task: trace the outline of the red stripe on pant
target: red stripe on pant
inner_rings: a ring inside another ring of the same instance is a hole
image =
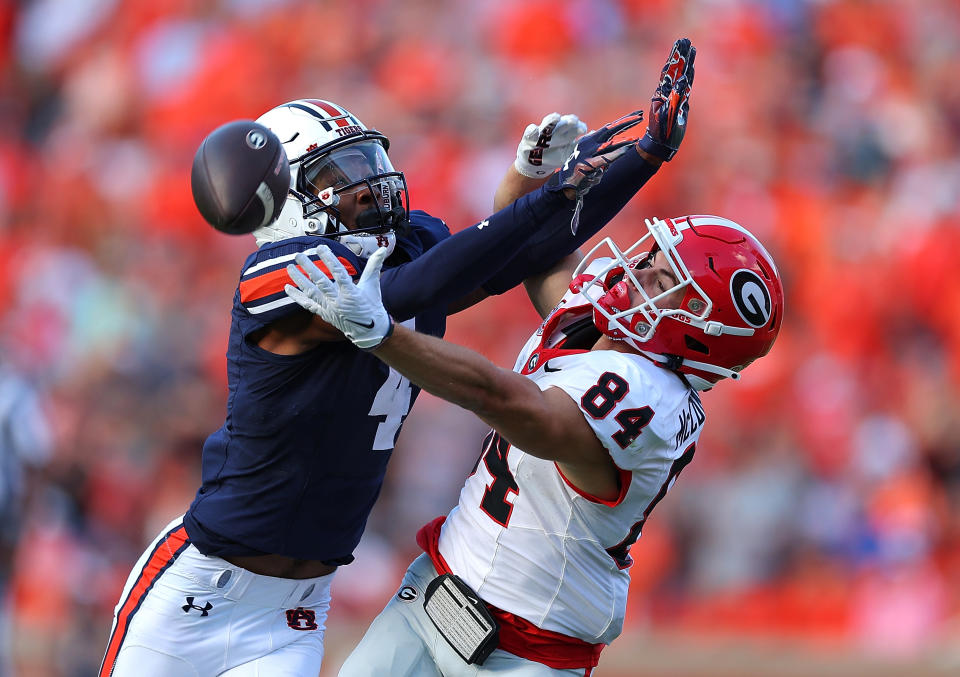
[[[155,582],[189,544],[188,536],[184,527],[179,526],[168,533],[156,546],[147,561],[117,615],[116,625],[110,637],[103,662],[98,677],[108,677],[112,674],[119,651],[133,617]]]

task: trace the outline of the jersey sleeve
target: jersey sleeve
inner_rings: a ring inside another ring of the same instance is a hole
[[[317,245],[322,244],[329,247],[352,276],[356,277],[363,269],[357,256],[345,246],[332,239],[309,237],[301,237],[284,240],[264,246],[247,259],[242,270],[235,300],[236,310],[251,321],[247,331],[266,325],[301,309],[284,291],[285,285],[291,282],[286,267],[293,262],[297,253],[303,252],[323,270],[327,270],[317,256]]]
[[[413,210],[410,214],[410,224],[409,231],[397,240],[397,248],[400,252],[399,258],[406,260],[414,260],[431,248],[451,235],[449,228],[443,220],[432,216],[421,210]]]
[[[385,306],[394,318],[401,321],[438,306],[445,309],[475,292],[506,263],[505,252],[512,252],[523,246],[529,236],[543,220],[569,203],[561,194],[548,191],[541,188],[520,198],[513,203],[475,224],[439,241],[415,259],[384,269],[381,279],[382,298]]]

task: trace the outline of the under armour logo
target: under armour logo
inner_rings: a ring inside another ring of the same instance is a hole
[[[478,224],[478,229],[482,229],[486,226],[490,224],[488,220],[484,220]]]
[[[310,609],[304,609],[302,606],[295,609],[286,610],[287,625],[293,629],[302,631],[315,630],[318,628],[315,616],[315,611]]]
[[[194,609],[200,611],[202,616],[208,616],[210,611],[214,606],[209,602],[207,602],[202,606],[194,604],[194,596],[188,596],[185,598],[186,604],[182,606],[183,611],[188,614],[191,609]]]
[[[570,160],[575,160],[580,156],[579,146],[576,146],[572,154],[567,158],[563,166],[563,171],[567,171],[569,168]]]

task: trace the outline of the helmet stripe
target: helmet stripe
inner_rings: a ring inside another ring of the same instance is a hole
[[[360,126],[363,126],[356,117],[351,114],[349,110],[333,102],[325,101],[321,101],[321,103],[326,104],[339,111],[341,116],[348,120],[348,124]]]
[[[334,118],[337,125],[341,127],[349,126],[350,122],[345,119],[346,113],[336,108],[328,102],[320,100],[312,100],[311,103],[312,103],[326,112]]]
[[[332,127],[325,117],[315,110],[306,105],[299,103],[289,103],[288,107],[294,108],[302,110],[319,119],[321,124],[326,131],[332,131]]]

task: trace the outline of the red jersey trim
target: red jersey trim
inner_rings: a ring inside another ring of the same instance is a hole
[[[601,651],[606,645],[602,643],[592,644],[576,638],[540,628],[521,617],[488,604],[488,609],[500,625],[498,648],[528,660],[540,663],[556,669],[590,669],[597,666]],[[439,574],[453,573],[439,551],[439,537],[445,516],[441,516],[421,528],[417,535],[417,543],[430,557]]]
[[[603,499],[588,493],[579,488],[568,478],[564,474],[559,464],[555,462],[555,466],[558,473],[565,483],[579,495],[589,501],[598,504],[604,505],[610,507],[614,507],[622,503],[630,487],[633,477],[631,472],[618,467],[619,479],[619,494],[614,500]]]
[[[292,282],[285,268],[282,268],[241,282],[239,286],[241,303],[246,304],[283,291],[286,284]],[[356,268],[345,258],[338,259],[352,277],[356,275]],[[327,268],[322,262],[316,261],[315,264],[323,273],[332,278]]]

